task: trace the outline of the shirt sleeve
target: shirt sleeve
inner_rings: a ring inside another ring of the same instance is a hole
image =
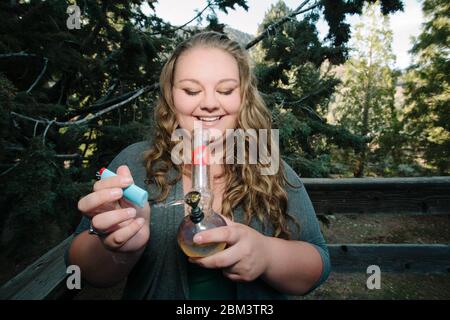
[[[321,231],[319,223],[313,206],[306,190],[298,175],[295,172],[287,163],[283,161],[284,168],[287,180],[292,186],[287,185],[288,199],[288,206],[287,210],[288,214],[296,220],[300,227],[300,232],[291,234],[293,239],[307,242],[313,245],[319,253],[322,259],[323,266],[321,276],[315,285],[306,294],[311,292],[322,284],[328,277],[331,269],[329,253],[327,245]],[[293,231],[296,231],[295,226]]]

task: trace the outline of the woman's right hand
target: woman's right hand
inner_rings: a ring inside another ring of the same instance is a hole
[[[126,252],[133,252],[141,249],[148,243],[150,232],[149,228],[150,216],[150,207],[147,201],[143,208],[138,207],[123,199],[123,188],[133,184],[133,180],[130,171],[127,166],[120,166],[117,170],[117,176],[111,177],[97,181],[94,185],[93,192],[80,199],[78,203],[78,209],[87,217],[92,220],[92,226],[99,231],[109,234],[104,237],[99,237],[105,247],[111,251]]]

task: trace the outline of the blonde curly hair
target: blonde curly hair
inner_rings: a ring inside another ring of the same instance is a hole
[[[241,103],[236,129],[256,129],[268,129],[270,138],[271,123],[271,114],[259,93],[256,84],[256,79],[251,69],[250,57],[245,49],[225,35],[217,32],[201,32],[178,45],[163,67],[160,77],[160,95],[154,111],[155,121],[155,137],[153,145],[145,154],[145,162],[147,173],[147,183],[155,182],[162,192],[152,200],[156,202],[165,201],[171,189],[182,177],[183,166],[174,164],[171,159],[171,151],[178,142],[171,141],[172,132],[179,126],[174,109],[172,92],[174,73],[177,60],[183,52],[193,48],[215,48],[223,50],[235,58],[239,68]],[[224,164],[225,186],[221,214],[233,220],[233,208],[241,204],[245,214],[245,223],[249,224],[255,215],[264,225],[268,222],[272,224],[274,232],[273,236],[289,239],[290,235],[287,220],[291,218],[287,213],[287,194],[285,186],[288,182],[285,176],[282,161],[278,173],[271,175],[262,175],[258,173],[264,165],[260,163],[250,165],[247,160],[244,164]],[[173,167],[178,173],[175,179],[169,180],[167,174]],[[247,140],[245,150],[248,156],[249,146]],[[269,139],[269,147],[276,145]]]

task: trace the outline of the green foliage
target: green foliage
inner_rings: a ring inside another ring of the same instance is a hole
[[[331,111],[337,122],[356,134],[366,137],[369,143],[360,151],[360,155],[351,161],[355,163],[354,173],[358,176],[363,176],[365,171],[369,174],[378,174],[383,173],[373,167],[372,163],[379,163],[378,158],[384,159],[394,155],[395,160],[400,160],[396,152],[401,139],[400,132],[402,128],[398,120],[399,112],[395,107],[395,96],[397,80],[397,73],[393,68],[395,57],[392,52],[391,46],[392,42],[392,32],[389,26],[389,18],[379,13],[379,3],[369,4],[363,9],[363,22],[358,23],[355,28],[355,35],[351,42],[353,51],[352,56],[343,66],[342,85],[338,91]],[[382,161],[381,169],[385,167],[385,163]],[[372,168],[365,170],[367,165]]]
[[[3,231],[2,236],[2,252],[19,261],[34,253],[42,244],[46,244],[56,237],[64,237],[72,228],[75,219],[80,219],[76,209],[76,201],[89,190],[91,183],[81,183],[77,182],[79,174],[75,169],[65,170],[56,163],[52,146],[42,147],[42,139],[36,138],[30,142],[30,148],[21,156],[21,160],[14,169],[2,176],[1,185],[3,191],[0,197],[0,205],[3,210],[0,226]],[[55,226],[58,231],[54,231]]]
[[[100,1],[78,1],[82,15],[81,29],[69,30],[66,25],[68,3],[60,0],[36,0],[32,1],[0,1],[0,139],[0,188],[5,191],[0,194],[0,226],[2,251],[17,258],[26,256],[55,239],[60,240],[71,233],[79,218],[76,203],[81,196],[87,194],[92,186],[94,174],[100,166],[108,164],[119,151],[131,143],[145,139],[153,125],[152,109],[158,93],[150,90],[119,107],[100,116],[96,113],[132,97],[140,88],[155,88],[162,65],[168,55],[180,41],[198,31],[198,28],[172,26],[154,14],[144,15],[140,7],[145,1],[152,9],[155,1],[133,0]],[[332,95],[339,81],[330,72],[331,65],[345,60],[347,52],[348,29],[343,26],[345,15],[357,13],[364,1],[324,1],[313,10],[292,19],[275,29],[253,50],[261,90],[274,116],[274,126],[280,128],[283,155],[303,176],[326,176],[338,169],[332,162],[331,152],[333,148],[359,150],[363,142],[362,138],[341,127],[332,126],[323,119]],[[207,14],[208,29],[221,31],[225,26],[217,19],[216,10],[231,13],[237,7],[248,9],[247,0],[214,0],[209,2]],[[291,12],[281,1],[269,11],[260,27],[264,28]],[[330,34],[327,40],[321,41],[315,26],[322,11],[330,25]],[[93,118],[78,125],[61,123],[81,120],[86,117]],[[390,13],[401,7],[385,5],[384,10]],[[27,115],[28,119],[13,114]]]
[[[350,132],[343,127],[337,127],[326,122],[322,115],[326,114],[331,97],[339,81],[330,72],[332,62],[341,61],[345,55],[346,49],[330,46],[320,41],[316,27],[319,12],[313,11],[301,20],[292,19],[270,33],[252,53],[256,61],[256,71],[259,81],[259,88],[265,93],[264,99],[272,111],[274,122],[274,126],[280,130],[280,140],[281,154],[293,168],[304,176],[325,177],[331,173],[332,169],[330,153],[334,144],[342,148],[350,148],[361,149],[363,142],[362,138]],[[267,13],[260,27],[260,31],[292,12],[283,2],[279,1]],[[331,34],[338,31],[331,29]]]
[[[216,1],[212,1],[216,4],[220,10],[228,14],[228,9],[235,9],[235,5],[239,6],[243,8],[247,11],[249,7],[248,8],[247,1],[245,0],[214,0]]]
[[[129,98],[139,89],[157,83],[163,62],[179,41],[193,32],[184,30],[174,33],[175,28],[155,15],[145,16],[139,8],[145,1],[152,7],[154,3],[143,0],[91,1],[77,2],[81,10],[81,29],[69,30],[66,25],[68,3],[60,0],[32,1],[8,1],[0,3],[0,144],[0,185],[3,191],[0,197],[2,212],[0,216],[0,246],[3,252],[19,260],[35,252],[41,247],[61,240],[72,232],[80,217],[76,202],[91,189],[95,172],[102,166],[106,166],[126,145],[145,139],[153,122],[153,107],[157,92],[150,90],[118,108],[79,125],[62,126],[47,121],[67,122],[83,119]],[[246,1],[241,0],[211,1],[213,8],[226,12],[237,5],[246,9]],[[209,20],[212,27],[221,27],[213,14]],[[10,112],[26,115],[29,119],[14,115]]]
[[[378,0],[356,0],[352,1],[338,0],[324,0],[322,2],[324,17],[328,23],[330,30],[327,39],[332,42],[334,48],[339,48],[339,50],[334,50],[335,54],[330,57],[330,61],[336,64],[344,62],[347,52],[346,44],[350,38],[350,28],[349,24],[345,22],[346,15],[361,14],[363,7],[365,3],[372,4]],[[383,15],[393,13],[399,10],[403,10],[403,5],[401,1],[393,0],[381,0],[381,11]]]
[[[52,0],[25,2],[1,2],[0,7],[1,24],[0,35],[0,61],[0,181],[3,192],[0,196],[0,205],[2,212],[0,223],[2,251],[19,259],[25,257],[53,239],[58,241],[70,234],[80,217],[76,203],[81,196],[88,193],[100,164],[105,165],[124,147],[132,141],[144,140],[150,120],[151,104],[155,98],[154,92],[139,97],[118,111],[114,111],[78,126],[61,127],[57,125],[26,120],[10,113],[15,112],[36,119],[56,120],[61,122],[80,119],[123,100],[123,95],[138,88],[155,83],[164,58],[164,52],[168,52],[172,43],[171,35],[149,36],[145,33],[151,28],[162,29],[160,20],[155,20],[151,25],[142,22],[148,20],[137,8],[143,1],[117,1],[113,3],[104,1],[87,1],[80,4],[83,20],[81,30],[68,30],[66,24],[68,4],[63,1]],[[30,88],[44,68],[45,58],[49,60],[42,77],[30,92]],[[79,154],[74,159],[66,155]],[[120,129],[110,128],[113,124]],[[142,28],[134,25],[142,23]]]
[[[450,29],[450,2],[442,0],[427,0],[422,4],[426,20],[421,33],[415,42],[412,52],[415,56],[415,63],[410,69],[406,77],[406,86],[405,90],[407,107],[404,122],[408,136],[408,141],[417,154],[425,160],[426,164],[436,170],[438,174],[445,175],[450,174],[450,72],[449,47]]]

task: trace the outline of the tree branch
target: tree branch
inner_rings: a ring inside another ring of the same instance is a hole
[[[26,92],[27,94],[31,92],[31,91],[36,85],[45,73],[48,63],[48,58],[44,57],[42,57],[43,61],[44,61],[44,65],[40,73],[36,79]],[[39,56],[35,54],[31,54],[23,52],[20,52],[16,53],[0,54],[0,59],[2,58],[21,57],[37,57]]]
[[[20,57],[34,57],[38,56],[36,54],[32,54],[26,53],[22,51],[22,52],[15,53],[1,54],[0,53],[0,58]]]
[[[193,21],[195,20],[203,14],[203,12],[213,5],[212,3],[208,1],[208,3],[197,15],[187,22],[180,26],[170,31],[170,32],[174,33],[179,30],[182,29]],[[152,36],[161,34],[161,32],[151,33],[147,33],[143,32],[146,34]]]
[[[82,155],[77,153],[73,153],[71,154],[55,154],[54,156],[55,158],[66,159],[73,159],[85,157]],[[21,146],[9,146],[4,148],[7,150],[21,152],[25,152],[27,149]],[[17,165],[17,164],[18,163],[14,164]]]
[[[73,159],[82,158],[82,155],[81,155],[77,153],[72,153],[74,154],[58,154],[54,155],[55,158],[64,159],[68,159],[66,160]]]
[[[44,64],[43,68],[41,72],[34,82],[26,92],[28,94],[29,94],[36,84],[37,84],[44,74],[47,68],[48,60],[48,58],[44,57],[43,56]]]
[[[282,24],[298,15],[304,13],[313,9],[319,6],[321,3],[320,1],[303,10],[301,9],[311,0],[306,0],[300,4],[292,13],[282,18],[278,21],[270,25],[262,32],[256,37],[248,43],[245,47],[247,50],[254,46],[268,36],[270,32],[271,32]]]
[[[54,122],[55,124],[55,120],[52,120],[48,122],[47,126],[44,131],[43,136],[43,140],[42,142],[44,146],[45,144],[45,138],[48,131],[50,127]]]
[[[105,97],[103,97],[99,99],[91,105],[84,108],[80,110],[77,110],[70,112],[66,115],[65,115],[63,119],[67,119],[68,120],[90,113],[96,112],[102,108],[105,107],[118,103],[128,98],[137,92],[138,92],[139,89],[132,91],[106,101],[104,101],[106,98],[110,93],[107,92]],[[157,85],[155,85],[155,84],[150,87],[153,88],[157,89]],[[75,114],[74,115],[75,111],[79,112]]]
[[[60,159],[71,160],[76,159],[83,158],[82,155],[81,155],[77,153],[72,153],[74,154],[56,154],[55,153],[54,158]],[[16,167],[20,165],[21,161],[22,160],[18,160],[16,163],[4,171],[0,173],[0,176],[3,176],[15,169]],[[23,152],[25,149],[26,148],[23,148]],[[55,163],[54,165],[57,167]]]
[[[80,125],[88,122],[102,115],[120,107],[135,99],[141,95],[147,92],[152,90],[153,88],[157,87],[157,84],[153,84],[155,85],[145,87],[140,89],[130,97],[120,102],[102,110],[92,115],[89,115],[80,120],[74,121],[60,122],[58,121],[45,119],[41,120],[26,116],[12,111],[10,114],[20,118],[38,123],[47,124],[46,132],[50,125],[54,124],[59,126],[64,127],[72,125]]]
[[[20,161],[19,161],[11,167],[1,173],[0,172],[0,176],[6,175],[7,173],[11,171],[15,168],[20,164]]]
[[[49,120],[41,120],[33,118],[17,113],[13,111],[11,111],[11,115],[13,115],[20,118],[27,120],[32,121],[37,123],[48,124]]]
[[[175,32],[183,28],[202,15],[204,11],[206,11],[211,5],[212,4],[208,1],[207,7],[206,5],[197,15],[187,22],[182,25],[178,27],[174,30],[171,32]]]
[[[89,115],[82,119],[77,121],[71,122],[55,122],[57,125],[62,126],[75,125],[79,125],[87,122],[104,114],[120,107],[124,105],[138,97],[144,93],[150,91],[151,87],[147,86],[147,87],[142,88],[139,90],[137,92],[127,99],[102,110],[92,115]]]

